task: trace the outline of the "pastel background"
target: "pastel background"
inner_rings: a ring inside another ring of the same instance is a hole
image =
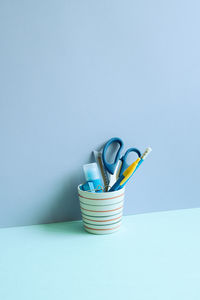
[[[200,69],[200,43],[199,36],[200,20],[199,15],[200,5],[198,0],[154,0],[150,1],[112,0],[95,1],[91,0],[60,0],[28,1],[0,0],[0,226],[9,226],[34,224],[79,219],[80,215],[76,186],[83,181],[82,165],[91,161],[91,151],[98,148],[111,137],[118,136],[123,139],[126,147],[136,146],[143,151],[149,145],[153,148],[153,152],[140,169],[127,187],[126,193],[125,214],[135,214],[156,211],[187,208],[200,206],[199,179],[200,162],[199,157],[200,142],[199,138],[200,124],[200,87],[199,83]]]

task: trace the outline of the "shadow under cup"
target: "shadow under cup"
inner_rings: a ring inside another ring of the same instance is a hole
[[[117,191],[110,192],[94,193],[81,190],[79,184],[78,190],[80,205],[82,217],[84,227],[87,232],[95,234],[107,234],[112,233],[119,230],[122,220],[124,199],[125,187]]]

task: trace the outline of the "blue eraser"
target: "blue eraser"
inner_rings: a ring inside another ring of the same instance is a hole
[[[91,192],[95,192],[95,189],[92,181],[87,181],[87,182],[81,185],[81,190]]]

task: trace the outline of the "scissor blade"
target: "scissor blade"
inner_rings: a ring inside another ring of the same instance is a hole
[[[122,164],[122,162],[123,161],[119,160],[116,167],[113,176],[112,174],[108,174],[109,184],[109,189],[113,186],[119,177],[120,172]]]

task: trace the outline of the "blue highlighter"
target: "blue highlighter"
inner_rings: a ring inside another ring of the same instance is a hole
[[[87,186],[89,187],[93,186],[94,188],[94,192],[103,192],[103,186],[102,181],[101,181],[98,167],[96,163],[91,163],[83,166],[83,168],[85,176],[87,182],[81,187],[84,188]],[[90,187],[89,190],[91,190]],[[88,184],[89,183],[91,184]]]

